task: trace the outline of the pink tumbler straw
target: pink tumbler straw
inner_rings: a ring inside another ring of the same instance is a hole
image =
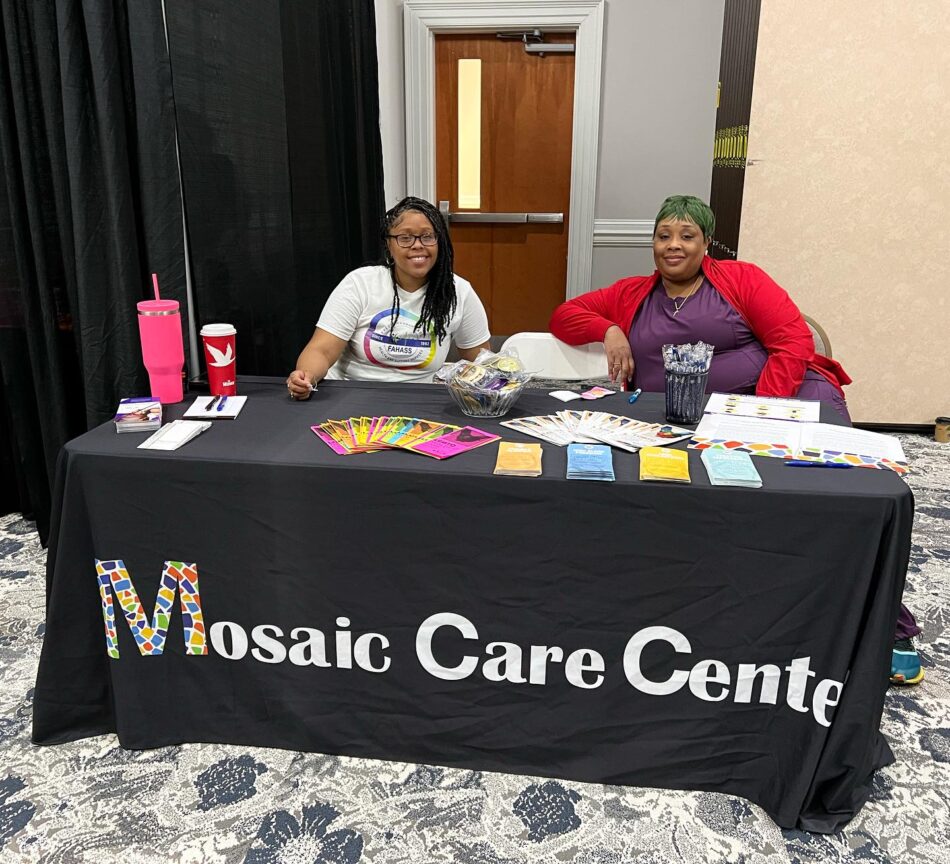
[[[160,299],[156,274],[152,274],[155,299],[137,303],[140,336],[144,364],[149,374],[151,394],[165,404],[180,402],[183,398],[182,372],[184,364],[184,352],[178,301]]]

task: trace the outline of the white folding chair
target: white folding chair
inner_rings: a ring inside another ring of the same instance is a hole
[[[515,349],[525,369],[541,377],[562,380],[583,380],[608,376],[606,354],[602,343],[592,343],[580,346],[572,346],[559,340],[550,333],[532,332],[521,332],[510,336],[503,344],[501,350]]]
[[[832,357],[832,350],[830,341],[825,331],[814,319],[806,315],[802,315],[812,335],[816,352],[822,354],[827,357]]]

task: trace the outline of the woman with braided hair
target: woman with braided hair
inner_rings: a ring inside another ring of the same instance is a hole
[[[453,340],[462,359],[475,359],[480,350],[489,347],[490,332],[484,307],[469,282],[453,273],[453,248],[443,217],[429,202],[408,196],[385,214],[381,234],[384,250],[384,263],[351,271],[331,293],[316,325],[315,333],[297,359],[297,367],[287,378],[288,391],[293,399],[308,399],[312,386],[324,378],[351,380],[429,382],[444,361]]]

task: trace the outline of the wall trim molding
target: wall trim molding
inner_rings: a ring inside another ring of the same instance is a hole
[[[652,247],[652,239],[654,224],[654,220],[595,219],[594,224],[593,247]]]
[[[434,36],[438,33],[491,31],[501,29],[537,28],[576,33],[574,100],[566,294],[567,299],[587,292],[591,289],[603,46],[604,0],[404,0],[407,192],[435,202],[435,81]]]

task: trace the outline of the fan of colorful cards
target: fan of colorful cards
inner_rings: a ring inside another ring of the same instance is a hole
[[[382,416],[378,417],[356,417],[343,420],[330,420],[311,427],[312,431],[337,454],[344,455],[372,452],[388,449],[402,449],[439,459],[444,459],[498,440],[500,436],[469,426],[462,427],[431,420],[398,416]]]
[[[666,445],[691,437],[693,433],[689,430],[673,426],[641,421],[628,417],[601,412],[564,410],[552,415],[519,418],[501,422],[504,426],[561,446],[572,443],[603,443],[630,452],[637,452],[641,447]]]

